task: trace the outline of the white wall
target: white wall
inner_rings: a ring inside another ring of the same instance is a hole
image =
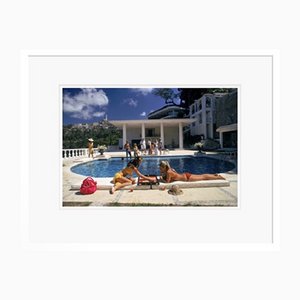
[[[214,120],[213,116],[214,116],[213,112],[215,109],[215,99],[213,95],[208,95],[211,100],[211,106],[210,108],[206,108],[206,102],[207,98],[204,96],[200,99],[190,106],[190,113],[192,111],[191,107],[194,106],[194,114],[191,115],[197,120],[194,124],[196,125],[194,126],[191,125],[190,130],[191,135],[202,135],[202,134],[207,138],[213,138],[213,134],[211,132],[213,125]],[[200,100],[202,103],[202,107],[201,111],[198,110]],[[202,114],[202,122],[200,125],[199,120],[199,115]],[[211,119],[210,120],[209,123],[207,118]],[[209,114],[207,114],[207,111],[209,111]],[[208,126],[205,125],[208,124]]]
[[[131,143],[133,139],[137,139],[140,140],[141,138],[141,128],[137,128],[135,127],[133,128],[127,127],[127,141],[128,139],[129,143]]]
[[[280,180],[281,192],[280,230],[282,238],[280,251],[239,250],[193,251],[184,250],[184,244],[177,245],[175,250],[159,251],[154,247],[147,251],[139,250],[109,251],[104,246],[100,251],[76,250],[66,247],[60,250],[28,249],[21,243],[20,230],[20,194],[27,191],[15,187],[20,173],[20,147],[12,147],[10,156],[15,159],[4,159],[3,189],[1,214],[2,242],[1,269],[5,279],[0,292],[0,297],[14,299],[30,298],[31,300],[60,298],[75,299],[152,299],[158,298],[187,299],[220,299],[228,300],[263,298],[267,299],[288,298],[299,299],[298,277],[292,275],[299,265],[299,202],[296,197],[298,184],[295,165],[295,157],[289,153],[289,149],[283,145],[280,161],[282,176]],[[11,113],[2,115],[3,126],[11,124],[9,130],[3,130],[3,140],[9,141],[12,136],[18,141],[20,133],[19,92],[18,88],[20,69],[18,56],[21,49],[117,49],[126,51],[133,49],[145,51],[152,50],[187,49],[203,51],[218,49],[225,52],[231,49],[241,50],[276,49],[281,50],[280,83],[284,96],[280,114],[281,124],[276,125],[277,130],[275,137],[279,136],[281,130],[287,140],[294,140],[295,132],[290,128],[297,128],[298,110],[290,108],[297,105],[293,88],[299,85],[299,47],[298,30],[300,21],[297,1],[203,1],[189,1],[188,5],[183,5],[181,1],[166,2],[154,0],[146,9],[137,1],[104,1],[100,3],[90,1],[83,5],[66,1],[40,2],[29,0],[25,1],[3,1],[1,6],[2,16],[0,21],[3,29],[2,40],[1,73],[5,79],[2,98],[6,99],[3,110]],[[95,215],[97,210],[84,210],[79,208],[67,210],[70,215],[81,223],[84,214]],[[179,210],[151,209],[152,214],[170,215],[180,222]],[[135,210],[127,209],[129,215],[141,214],[142,209]],[[174,229],[166,222],[165,226],[172,235]],[[215,209],[220,216],[224,215],[224,209]],[[205,209],[206,214],[212,214],[212,209]],[[12,121],[14,111],[19,117]],[[3,146],[3,158],[8,156]],[[249,160],[255,162],[255,157],[249,156]],[[199,233],[208,229],[199,227]],[[119,230],[117,223],[114,234]],[[116,215],[121,210],[115,209]],[[106,228],[99,228],[99,233]],[[210,24],[205,27],[200,24]],[[150,284],[156,288],[149,288]]]
[[[175,144],[175,147],[178,147],[179,145],[179,128],[178,126],[176,127],[164,127],[164,132],[165,146],[168,148],[172,146],[172,142],[176,143]]]

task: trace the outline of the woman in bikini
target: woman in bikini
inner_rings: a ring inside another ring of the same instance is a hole
[[[138,171],[138,167],[139,167],[142,161],[142,157],[138,157],[128,162],[127,166],[123,169],[115,174],[113,180],[114,185],[110,190],[110,194],[112,194],[116,191],[126,186],[130,185],[135,184],[136,181],[133,177],[133,173],[137,174],[140,177],[147,180],[151,181],[155,181],[155,179],[145,176]]]
[[[225,180],[225,178],[218,174],[200,174],[202,175],[197,174],[193,174],[186,172],[181,174],[176,172],[170,165],[168,161],[161,161],[159,167],[160,167],[160,171],[163,181],[167,182],[168,183],[175,181],[187,181],[191,182],[191,181],[212,180],[216,180],[218,179]]]
[[[93,153],[94,155],[94,148],[93,141],[95,141],[91,138],[89,139],[88,140],[88,157],[90,158],[91,155],[92,157],[93,158],[94,158]]]

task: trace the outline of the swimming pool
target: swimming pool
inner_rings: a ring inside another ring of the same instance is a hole
[[[235,164],[226,161],[205,157],[183,156],[160,156],[158,157],[144,157],[142,163],[139,168],[139,171],[143,174],[159,175],[159,164],[161,160],[168,160],[171,166],[179,173],[188,172],[195,174],[216,173],[225,173],[235,168]],[[94,160],[81,164],[75,166],[71,168],[71,171],[77,174],[94,177],[113,177],[115,173],[126,167],[129,160],[118,158],[111,158],[107,160]]]

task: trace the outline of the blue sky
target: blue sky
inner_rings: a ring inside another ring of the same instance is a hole
[[[85,123],[91,123],[104,119],[107,114],[108,120],[114,120],[147,119],[147,115],[152,111],[160,108],[165,105],[165,101],[161,97],[153,95],[153,88],[63,88],[63,121],[64,125],[68,124]],[[178,89],[174,89],[175,93]],[[179,103],[179,100],[174,102]]]

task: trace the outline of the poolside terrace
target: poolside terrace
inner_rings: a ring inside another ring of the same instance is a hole
[[[138,185],[129,186],[112,194],[109,193],[109,189],[112,185],[111,178],[94,178],[97,182],[97,191],[91,195],[80,195],[79,190],[82,180],[86,177],[74,173],[70,170],[71,166],[93,160],[85,155],[66,158],[62,160],[63,180],[63,206],[66,207],[90,206],[88,207],[107,206],[193,206],[212,207],[210,206],[234,207],[238,207],[238,199],[237,168],[234,169],[227,173],[220,174],[227,180],[212,180],[193,182],[179,182],[168,184],[162,183],[156,186],[136,186]],[[166,156],[183,155],[207,155],[216,159],[228,160],[237,166],[237,157],[218,153],[206,154],[200,154],[192,150],[172,150],[164,154],[164,160]],[[108,159],[112,157],[125,157],[125,151],[116,151],[114,152],[105,152],[104,155],[95,155],[93,159]],[[168,193],[168,189],[174,184],[177,184],[183,192],[181,195],[172,195]]]

